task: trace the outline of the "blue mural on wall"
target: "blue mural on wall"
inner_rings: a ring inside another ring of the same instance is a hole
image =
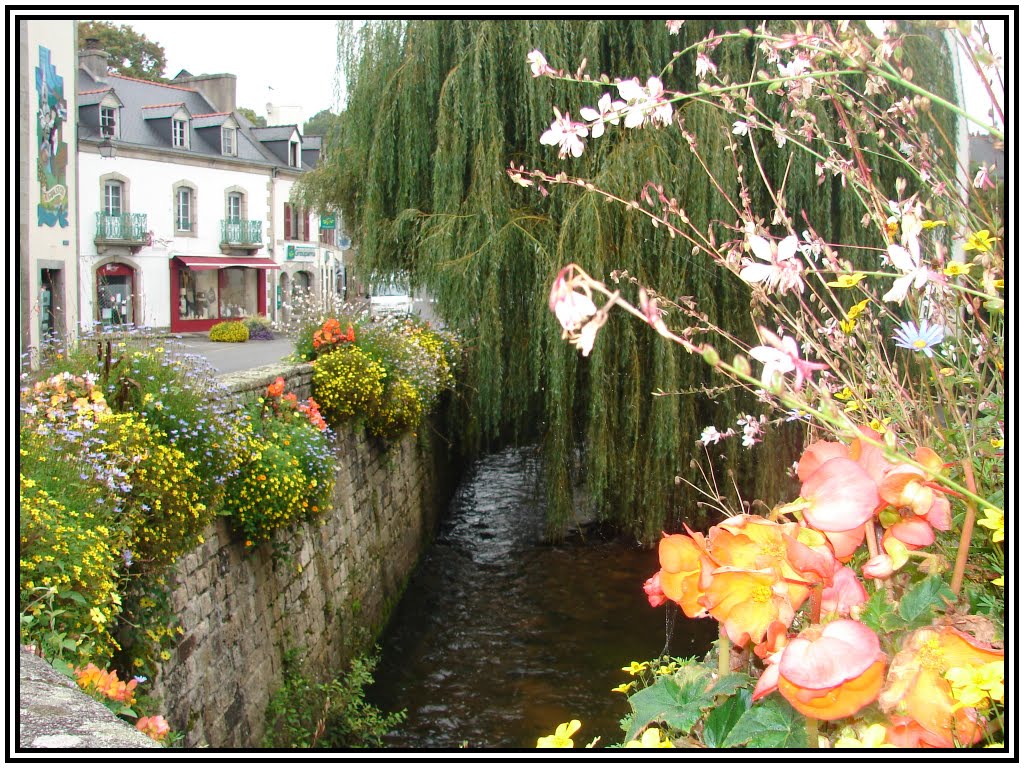
[[[35,71],[35,83],[38,96],[38,107],[36,121],[38,148],[37,177],[40,184],[40,201],[37,209],[39,226],[69,227],[68,207],[69,203],[67,178],[68,156],[68,145],[63,139],[63,129],[67,121],[67,103],[64,97],[64,78],[58,75],[51,61],[51,51],[40,45],[39,50],[39,65]]]

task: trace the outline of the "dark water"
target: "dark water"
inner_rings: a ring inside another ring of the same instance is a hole
[[[400,749],[533,748],[538,737],[552,733],[557,725],[576,717],[584,726],[574,738],[578,747],[601,735],[600,746],[621,742],[620,718],[629,712],[625,696],[610,689],[631,679],[620,667],[657,656],[665,644],[666,609],[651,609],[642,590],[643,581],[657,570],[657,553],[626,541],[576,540],[555,546],[542,543],[544,511],[538,502],[538,463],[531,448],[499,452],[478,462],[464,478],[436,540],[413,577],[381,641],[382,655],[368,699],[385,710],[407,709],[407,720],[387,738],[387,747]],[[669,653],[676,656],[704,655],[714,638],[715,624],[678,617]]]

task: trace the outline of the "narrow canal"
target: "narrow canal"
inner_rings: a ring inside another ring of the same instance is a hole
[[[387,747],[399,749],[528,749],[560,723],[576,718],[584,724],[574,740],[580,746],[601,735],[599,746],[621,742],[620,719],[629,711],[625,696],[610,689],[631,679],[620,667],[656,656],[665,644],[665,609],[649,607],[641,585],[657,568],[657,553],[625,540],[571,540],[557,546],[543,543],[544,511],[538,481],[539,463],[531,448],[515,448],[479,460],[462,481],[432,548],[426,553],[381,640],[382,655],[368,699],[387,711],[407,709],[407,720],[386,738]],[[679,616],[669,652],[674,656],[704,655],[714,638],[714,622],[691,621]]]

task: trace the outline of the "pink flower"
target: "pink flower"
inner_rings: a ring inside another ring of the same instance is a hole
[[[827,364],[805,361],[800,358],[800,351],[796,341],[787,335],[780,338],[767,329],[760,327],[759,332],[768,345],[753,347],[750,351],[751,357],[763,363],[762,380],[765,386],[769,386],[775,373],[783,373],[795,372],[793,387],[795,391],[801,390],[805,379],[809,379],[813,372],[828,368]]]
[[[678,34],[681,27],[685,22],[685,20],[667,20],[666,24],[669,34]]]
[[[585,146],[581,138],[587,136],[587,125],[572,120],[567,113],[564,118],[557,108],[553,108],[556,116],[549,129],[540,136],[540,143],[559,147],[559,157],[563,158],[570,154],[574,157],[579,157],[582,153]]]
[[[624,99],[627,110],[624,120],[624,126],[628,128],[640,127],[647,122],[668,126],[672,120],[672,105],[666,101],[663,85],[659,78],[653,76],[648,79],[646,88],[642,87],[637,78],[617,81],[616,85],[620,96]]]
[[[532,76],[536,78],[543,75],[554,74],[554,70],[549,65],[542,53],[538,50],[533,50],[527,55],[527,60],[530,65]]]
[[[980,189],[996,189],[995,185],[991,180],[989,176],[989,168],[984,164],[982,164],[973,181],[973,187]]]
[[[788,236],[775,246],[763,237],[756,235],[748,235],[748,245],[756,258],[766,263],[762,264],[744,256],[740,278],[749,283],[763,283],[769,292],[777,288],[783,293],[789,290],[803,291],[802,266],[799,259],[795,257],[800,241],[793,235]]]
[[[804,510],[804,518],[808,525],[821,531],[849,531],[862,526],[872,517],[879,500],[876,485],[865,470],[856,462],[848,458],[836,457],[824,462],[801,486],[800,496],[809,503]]]
[[[157,741],[161,741],[166,738],[170,731],[170,726],[162,715],[147,717],[142,717],[137,720],[136,729]]]

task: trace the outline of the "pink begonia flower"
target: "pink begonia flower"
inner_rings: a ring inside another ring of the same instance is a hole
[[[800,359],[800,349],[794,338],[787,336],[780,338],[766,328],[760,327],[759,332],[768,345],[754,347],[749,350],[749,355],[765,365],[762,374],[762,381],[766,387],[770,385],[775,372],[783,373],[796,372],[793,386],[794,392],[802,389],[804,381],[812,376],[814,372],[828,368],[828,364],[812,362]]]
[[[579,157],[583,152],[584,144],[581,138],[587,136],[587,125],[572,120],[568,114],[564,116],[554,107],[556,117],[549,129],[540,136],[540,143],[559,147],[559,157],[563,158],[570,154],[574,157]]]
[[[869,599],[866,590],[854,570],[847,566],[843,566],[833,574],[831,585],[825,587],[822,592],[821,603],[821,609],[824,614],[836,613],[849,616],[852,608],[865,603]]]
[[[743,259],[743,267],[740,272],[739,277],[749,283],[763,283],[769,292],[777,288],[783,293],[789,290],[803,291],[802,273],[803,269],[799,259],[795,257],[800,241],[793,235],[788,236],[776,246],[761,236],[750,234],[747,239],[750,248],[756,258],[766,263],[760,263],[747,257]]]
[[[803,511],[804,518],[808,525],[821,531],[848,531],[860,527],[871,518],[878,503],[877,487],[865,470],[856,462],[848,458],[836,457],[824,462],[801,486],[800,496],[809,503]]]
[[[591,123],[591,137],[596,139],[603,135],[606,123],[619,125],[619,110],[625,108],[625,103],[620,101],[612,102],[610,94],[606,93],[600,97],[597,109],[589,107],[582,107],[579,112],[584,119]]]
[[[838,442],[819,440],[808,445],[801,456],[797,466],[797,477],[802,482],[806,481],[823,463],[829,459],[837,457],[849,458],[849,449],[847,445]]]

